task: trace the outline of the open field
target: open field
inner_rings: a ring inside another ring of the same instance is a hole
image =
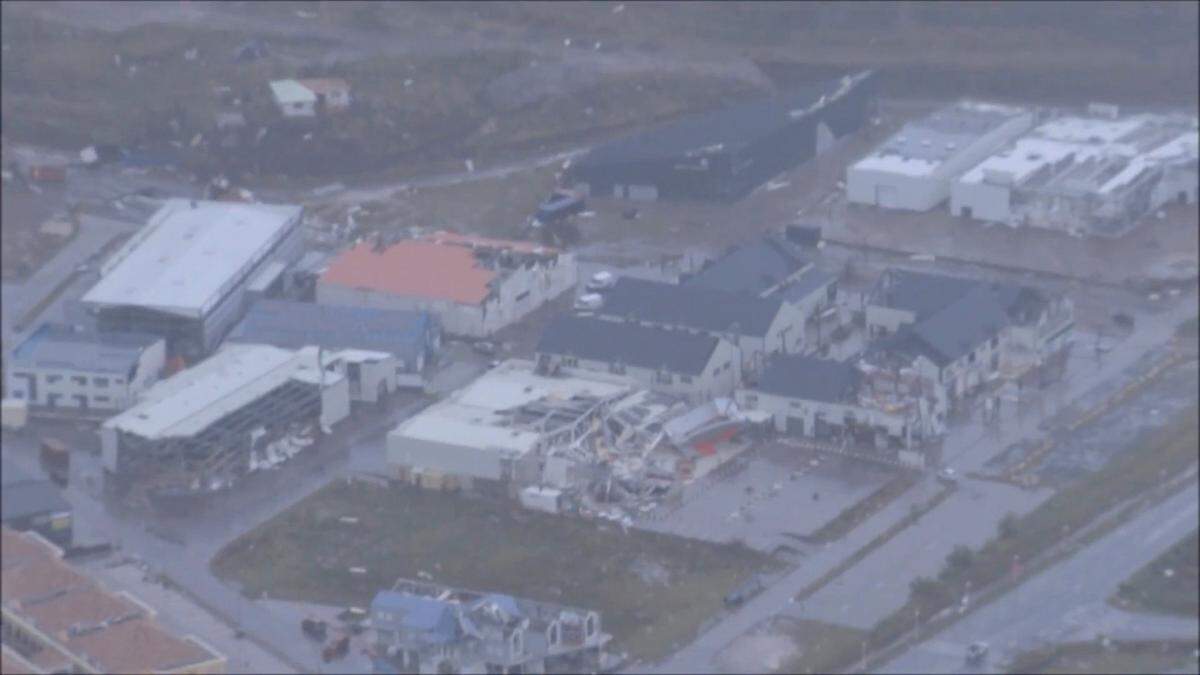
[[[769,558],[739,546],[711,544],[639,531],[622,532],[618,526],[525,511],[514,504],[475,500],[457,495],[336,482],[228,546],[211,563],[218,577],[241,584],[245,595],[334,604],[366,605],[377,591],[389,587],[397,578],[430,575],[436,583],[501,592],[601,610],[606,630],[616,636],[616,648],[642,658],[659,658],[693,636],[702,621],[721,610],[723,596],[751,575],[777,567]],[[365,574],[351,574],[350,567],[365,567]],[[338,521],[347,516],[359,519],[352,525]]]
[[[1009,673],[1025,673],[1130,674],[1151,674],[1178,671],[1185,672],[1188,667],[1195,669],[1197,663],[1195,655],[1196,641],[1169,640],[1165,641],[1114,641],[1107,649],[1096,642],[1083,642],[1059,644],[1028,651],[1015,658],[1008,668]]]
[[[1166,426],[1145,434],[1133,443],[1141,450],[1118,455],[1099,470],[1062,489],[1038,508],[1022,517],[1007,518],[1002,522],[997,535],[977,551],[961,547],[952,552],[937,579],[919,578],[913,582],[911,596],[906,604],[876,624],[871,635],[872,648],[878,648],[888,644],[911,628],[916,616],[931,617],[960,599],[967,588],[981,589],[1009,574],[1013,560],[1030,561],[1055,543],[1089,525],[1099,516],[1184,472],[1195,462],[1200,432],[1194,410],[1188,410],[1176,415]]]
[[[1151,563],[1137,572],[1128,580],[1122,583],[1113,601],[1123,609],[1128,609],[1175,614],[1188,617],[1197,617],[1200,613],[1200,553],[1197,532],[1193,532]]]

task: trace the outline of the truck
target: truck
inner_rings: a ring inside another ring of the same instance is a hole
[[[28,420],[28,403],[25,399],[5,398],[0,405],[2,408],[2,414],[0,414],[0,426],[5,429],[16,431],[24,428]]]
[[[43,438],[41,444],[39,455],[40,464],[51,480],[61,487],[66,487],[69,481],[70,455],[67,445],[60,440],[52,438]]]

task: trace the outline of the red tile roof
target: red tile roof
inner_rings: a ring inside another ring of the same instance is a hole
[[[505,250],[533,254],[557,254],[561,252],[557,249],[533,242],[495,239],[485,237],[466,235],[445,231],[439,231],[423,237],[423,239],[447,244],[472,247]]]
[[[490,283],[496,277],[496,273],[479,265],[471,249],[460,246],[444,245],[424,240],[406,240],[391,246],[378,253],[370,242],[363,243],[337,257],[330,265],[320,282],[353,288],[361,288],[394,295],[445,300],[466,304],[479,304],[488,296]]]

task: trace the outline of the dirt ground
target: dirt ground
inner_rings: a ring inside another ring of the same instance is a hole
[[[829,665],[846,661],[841,655],[847,653],[858,654],[866,634],[862,631],[844,626],[814,621],[781,617],[768,622],[731,643],[718,657],[721,664],[727,672],[801,673],[830,672]]]

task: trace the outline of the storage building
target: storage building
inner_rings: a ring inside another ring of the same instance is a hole
[[[15,348],[6,374],[9,396],[27,401],[34,409],[75,409],[81,412],[95,411],[109,413],[129,407],[140,393],[157,381],[165,364],[165,343],[162,338],[148,334],[126,333],[102,333],[61,324],[43,324]]]
[[[317,283],[316,298],[320,304],[363,307],[392,310],[427,311],[436,316],[445,333],[468,337],[484,337],[514,323],[571,289],[578,279],[574,255],[530,242],[508,241],[439,232],[428,236],[387,245],[380,241],[363,243],[339,255],[328,267]]]
[[[749,194],[757,186],[831,148],[838,141],[865,126],[873,113],[876,80],[871,72],[862,72],[776,97],[692,116],[601,145],[570,166],[565,181],[594,195],[650,201],[661,199],[737,200]]]
[[[1013,107],[974,102],[960,102],[905,125],[874,152],[846,169],[846,198],[848,202],[899,210],[928,211],[949,199],[953,181],[997,150],[1023,133],[1033,124],[1033,114]]]
[[[265,299],[253,303],[246,315],[230,334],[228,341],[232,343],[253,343],[268,344],[287,349],[296,349],[315,344],[328,353],[355,350],[387,353],[394,359],[397,381],[402,386],[422,387],[425,383],[426,366],[431,363],[440,348],[441,334],[436,317],[425,311],[390,310]]]
[[[4,526],[20,531],[33,531],[60,546],[69,547],[72,542],[73,521],[71,505],[66,501],[58,487],[51,480],[27,472],[10,459],[3,457],[0,493],[0,519]]]
[[[101,279],[82,299],[84,306],[97,316],[100,329],[106,332],[143,332],[166,337],[168,354],[195,360],[212,351],[243,314],[245,287],[266,267],[274,262],[294,263],[304,246],[300,206],[290,206],[172,199],[167,201],[136,234],[101,267]]]

